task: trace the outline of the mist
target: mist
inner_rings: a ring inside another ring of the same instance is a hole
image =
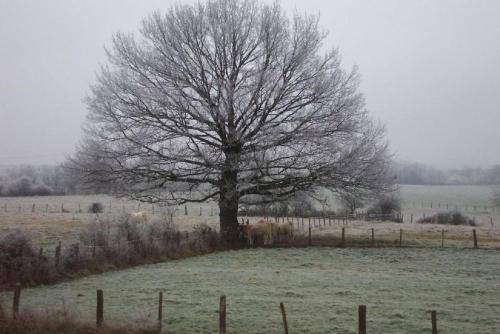
[[[281,4],[291,13],[295,11],[319,14],[321,24],[329,33],[326,46],[339,48],[345,68],[357,66],[362,78],[361,90],[365,95],[366,107],[375,119],[386,125],[388,139],[396,160],[414,161],[443,168],[470,166],[485,167],[500,163],[500,68],[497,63],[500,58],[500,3],[496,1],[342,1],[328,2],[316,0],[304,1],[282,0]],[[137,33],[142,18],[155,9],[166,10],[173,1],[43,1],[2,1],[0,8],[0,165],[27,164],[52,164],[60,162],[73,152],[81,137],[81,127],[87,112],[83,100],[95,78],[100,65],[106,62],[105,46],[110,44],[112,36],[117,31]]]

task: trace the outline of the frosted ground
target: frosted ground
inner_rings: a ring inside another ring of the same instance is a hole
[[[188,215],[185,215],[185,206],[175,206],[169,208],[127,200],[119,199],[104,195],[88,195],[84,196],[65,196],[0,198],[0,234],[12,229],[21,228],[32,232],[34,241],[41,246],[53,246],[59,241],[73,242],[77,241],[79,231],[89,223],[95,220],[96,216],[87,212],[88,206],[95,201],[103,204],[105,211],[100,215],[101,219],[114,219],[123,215],[127,212],[144,210],[157,217],[173,215],[174,221],[181,230],[191,231],[193,226],[202,223],[218,228],[218,209],[216,203],[188,204]],[[446,203],[450,209],[457,208],[472,218],[487,231],[480,233],[496,234],[500,227],[500,208],[492,208],[489,201],[492,194],[491,188],[486,186],[422,186],[402,185],[399,190],[401,197],[405,222],[409,224],[412,214],[415,221],[420,218],[439,212],[446,211]],[[338,210],[338,203],[331,194],[327,194],[327,203],[329,208]],[[398,227],[390,228],[397,233]],[[404,229],[412,228],[405,224]],[[468,236],[471,231],[466,231]]]
[[[500,271],[498,251],[479,250],[390,248],[368,249],[309,248],[305,249],[257,249],[225,252],[120,271],[107,273],[57,285],[23,290],[21,304],[39,312],[61,310],[76,314],[81,320],[95,321],[95,289],[104,289],[105,319],[109,322],[124,322],[135,325],[154,325],[158,290],[164,291],[166,300],[164,311],[165,318],[164,329],[170,333],[217,333],[217,312],[219,295],[226,294],[228,301],[228,328],[230,333],[283,333],[278,302],[285,302],[291,333],[356,333],[358,304],[366,304],[368,308],[368,330],[372,333],[430,333],[430,309],[437,310],[440,333],[497,333],[500,329]],[[0,295],[6,305],[10,304],[11,294]]]

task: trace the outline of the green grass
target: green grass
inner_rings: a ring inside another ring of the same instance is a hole
[[[402,185],[400,188],[400,194],[404,207],[412,207],[414,203],[416,208],[420,208],[422,204],[429,209],[431,202],[434,209],[441,203],[441,208],[445,208],[446,204],[449,204],[449,209],[453,209],[457,207],[463,211],[466,206],[468,210],[473,210],[472,206],[477,206],[477,210],[483,210],[485,206],[489,208],[492,194],[491,188],[486,186],[431,186],[409,185]]]
[[[104,289],[106,321],[143,325],[154,324],[158,291],[164,291],[165,298],[164,311],[165,319],[164,328],[170,333],[217,333],[218,299],[221,294],[226,294],[228,303],[228,329],[230,333],[283,333],[279,303],[284,301],[291,333],[356,333],[358,304],[366,304],[368,308],[368,332],[373,333],[430,333],[430,309],[437,310],[440,333],[491,333],[499,331],[500,303],[498,252],[482,250],[430,249],[401,249],[397,248],[369,249],[304,248],[300,249],[259,249],[223,252],[199,257],[107,273],[57,285],[24,290],[22,294],[22,306],[38,311],[65,309],[92,323],[95,312],[95,289]],[[11,294],[0,295],[6,306],[10,305]]]

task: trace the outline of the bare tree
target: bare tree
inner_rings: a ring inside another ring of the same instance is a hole
[[[339,194],[339,199],[343,209],[344,209],[345,213],[352,214],[356,213],[356,209],[363,207],[366,196],[363,194],[351,192],[343,192]]]
[[[298,15],[288,18],[278,3],[268,5],[249,0],[213,0],[192,5],[176,5],[164,14],[155,12],[143,20],[140,40],[129,34],[117,33],[113,39],[113,47],[108,53],[109,63],[103,67],[87,101],[89,112],[83,143],[71,161],[72,166],[83,171],[87,181],[109,182],[120,185],[120,191],[140,200],[154,202],[174,201],[179,202],[217,200],[220,208],[220,226],[229,238],[236,235],[239,203],[267,202],[288,197],[299,191],[313,191],[319,186],[334,189],[379,189],[387,186],[388,152],[383,128],[368,117],[362,96],[358,90],[359,82],[357,71],[346,72],[341,67],[337,50],[323,51],[326,34],[319,27],[318,16]]]

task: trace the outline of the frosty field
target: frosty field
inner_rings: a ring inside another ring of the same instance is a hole
[[[105,322],[124,322],[134,325],[155,325],[157,293],[164,290],[164,330],[170,333],[217,333],[218,297],[225,293],[228,303],[228,332],[233,333],[282,333],[281,316],[278,303],[284,301],[291,333],[357,333],[357,305],[367,304],[368,332],[373,333],[430,333],[430,310],[437,309],[439,333],[492,333],[500,331],[500,268],[498,264],[499,252],[485,250],[370,248],[346,249],[324,248],[301,249],[257,249],[225,252],[120,271],[107,273],[57,285],[23,290],[21,306],[39,312],[65,310],[86,321],[95,321],[95,289],[104,289]],[[9,305],[12,296],[8,293],[0,296],[4,304]]]
[[[89,223],[96,219],[95,215],[87,212],[89,205],[94,202],[101,202],[104,206],[104,213],[100,215],[101,219],[112,219],[119,217],[127,212],[146,211],[157,217],[173,215],[174,221],[180,230],[191,231],[194,225],[203,223],[218,228],[218,208],[216,203],[187,204],[188,214],[185,215],[185,206],[165,207],[119,199],[104,195],[87,195],[82,196],[17,197],[7,197],[0,198],[0,234],[8,230],[20,228],[31,232],[35,241],[42,246],[56,245],[59,240],[72,241],[77,241],[78,232]],[[446,211],[447,203],[450,210],[457,208],[465,214],[474,219],[478,225],[488,230],[488,234],[496,234],[500,221],[500,208],[492,208],[489,201],[492,193],[491,188],[486,186],[422,186],[402,185],[399,190],[405,223],[409,223],[412,216],[415,220],[439,212]],[[327,202],[329,209],[338,209],[339,205],[331,195]],[[412,228],[405,224],[404,229]]]

